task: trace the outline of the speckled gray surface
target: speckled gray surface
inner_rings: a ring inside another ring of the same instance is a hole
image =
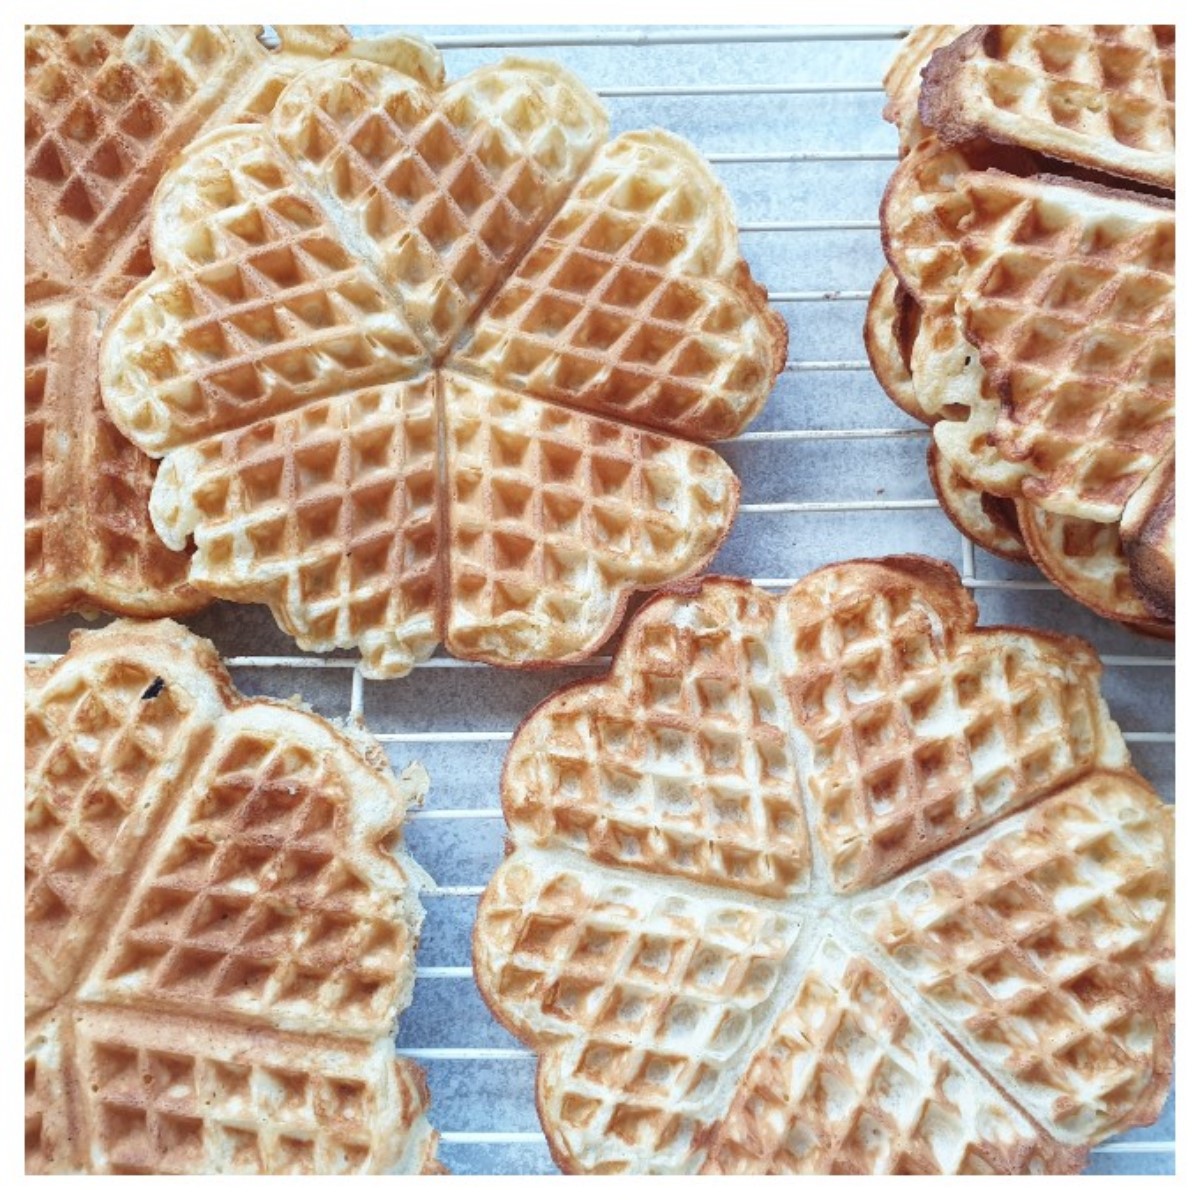
[[[736,204],[746,257],[790,324],[790,365],[748,436],[721,447],[742,478],[746,506],[715,564],[719,570],[768,579],[793,578],[830,560],[911,550],[944,556],[974,581],[984,623],[1026,624],[1083,635],[1107,657],[1104,692],[1131,742],[1135,763],[1167,798],[1174,793],[1173,648],[1106,623],[1040,582],[1036,572],[969,550],[935,505],[924,467],[926,435],[887,400],[866,367],[860,333],[867,294],[882,264],[876,221],[878,200],[895,156],[895,131],[881,119],[880,78],[895,47],[895,31],[863,31],[844,36],[764,41],[707,40],[699,44],[542,45],[515,50],[447,45],[443,51],[451,78],[508,53],[556,57],[603,94],[618,90],[781,84],[814,89],[790,94],[607,95],[614,132],[659,125],[689,138],[710,157]],[[445,1163],[458,1174],[552,1171],[533,1105],[534,1059],[490,1018],[470,977],[470,929],[478,893],[503,854],[503,824],[494,811],[506,736],[537,701],[565,683],[599,673],[599,665],[532,675],[456,664],[440,658],[402,682],[364,684],[361,711],[397,766],[419,757],[434,779],[426,809],[409,827],[411,848],[438,884],[429,896],[415,999],[400,1028],[399,1046],[426,1066]],[[299,693],[318,711],[337,716],[350,710],[354,675],[347,655],[299,668],[262,660],[299,654],[264,610],[220,604],[190,621],[228,657],[256,659],[233,670],[242,690],[284,697]],[[1091,1173],[1158,1174],[1174,1172],[1174,1096],[1158,1123],[1101,1148],[1091,1160]],[[528,35],[588,36],[582,29],[538,31],[509,28],[411,27],[435,41],[508,41]],[[87,623],[74,618],[27,631],[29,651],[61,651],[69,628]],[[780,503],[811,506],[781,513],[752,507]],[[774,440],[753,437],[769,431],[801,434]]]

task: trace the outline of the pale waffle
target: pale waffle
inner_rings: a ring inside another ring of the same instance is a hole
[[[31,1172],[144,1173],[411,1171],[438,1169],[422,1072],[394,1055],[395,1020],[411,999],[416,941],[423,916],[416,892],[423,875],[403,850],[400,832],[407,808],[422,797],[428,779],[418,765],[394,778],[378,745],[356,728],[339,729],[295,705],[241,698],[212,646],[171,622],[117,622],[99,632],[73,634],[70,652],[50,666],[28,670],[26,686],[26,1169]]]
[[[155,536],[146,512],[155,465],[117,430],[101,404],[97,373],[99,333],[120,297],[151,271],[147,211],[151,194],[171,159],[205,124],[258,120],[268,113],[287,80],[323,57],[357,52],[358,46],[341,27],[278,27],[279,45],[272,51],[258,38],[259,27],[173,26],[31,26],[25,36],[26,518],[26,621],[42,621],[72,610],[102,610],[134,616],[178,614],[199,608],[209,598],[187,584],[187,556],[167,550]],[[414,71],[441,67],[420,42],[392,37],[370,47]]]
[[[1010,26],[976,26],[942,49],[936,49],[924,70],[919,115],[948,144],[979,136],[1015,144],[1064,161],[1168,189],[1175,187],[1175,26]]]
[[[1096,654],[1074,639],[1014,629],[975,629],[976,606],[947,565],[911,556],[820,569],[777,599],[743,581],[713,576],[650,601],[632,621],[607,678],[570,687],[540,705],[516,732],[501,781],[511,851],[482,896],[474,934],[475,978],[495,1015],[538,1053],[537,1105],[555,1162],[570,1172],[1016,1172],[1079,1171],[1091,1144],[1156,1116],[1168,1091],[1173,1023],[1173,847],[1171,813],[1128,765],[1128,752],[1101,699]]]
[[[195,538],[190,581],[209,594],[267,604],[304,649],[359,647],[368,676],[401,676],[443,641],[452,653],[502,664],[533,665],[585,657],[611,633],[630,592],[698,572],[715,552],[736,511],[738,483],[718,454],[698,444],[733,435],[754,417],[783,364],[787,331],[740,259],[730,202],[704,162],[684,143],[662,132],[625,134],[607,144],[607,114],[579,81],[557,65],[506,59],[443,88],[383,64],[347,60],[318,67],[291,82],[262,126],[229,126],[198,139],[163,180],[152,209],[155,273],[128,296],[105,336],[101,363],[105,402],[117,425],[147,453],[164,457],[150,505],[157,532],[176,550]]]

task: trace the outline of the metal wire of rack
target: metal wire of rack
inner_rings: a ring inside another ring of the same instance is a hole
[[[614,131],[660,123],[698,144],[735,199],[746,258],[790,324],[792,353],[774,395],[751,430],[719,446],[739,472],[747,500],[714,569],[750,576],[757,585],[776,591],[827,560],[908,550],[954,560],[981,607],[982,622],[1027,624],[1083,635],[1101,650],[1109,706],[1125,730],[1136,765],[1168,799],[1174,791],[1174,663],[1171,647],[1129,633],[1075,606],[1032,570],[993,558],[956,533],[939,511],[923,466],[928,432],[894,410],[873,379],[859,337],[865,301],[882,262],[875,209],[895,155],[895,132],[880,119],[882,74],[905,27],[532,29],[510,27],[482,30],[413,27],[443,50],[452,79],[504,52],[543,49],[576,71],[611,105]],[[299,691],[321,713],[361,716],[398,766],[414,755],[427,764],[435,785],[426,807],[410,816],[409,845],[437,883],[424,892],[427,912],[413,1004],[400,1025],[399,1049],[426,1067],[446,1164],[455,1172],[543,1172],[554,1170],[533,1106],[533,1055],[498,1026],[473,988],[469,939],[475,901],[503,854],[503,818],[497,801],[500,764],[514,725],[534,703],[562,684],[607,669],[606,653],[563,671],[516,674],[440,656],[421,664],[407,682],[365,682],[354,657],[301,655],[262,613],[218,604],[189,623],[218,644],[242,690],[286,697]],[[1158,1124],[1097,1147],[1088,1171],[1109,1174],[1168,1174],[1174,1171],[1174,1094]],[[61,653],[75,618],[28,630],[26,660],[40,661]]]

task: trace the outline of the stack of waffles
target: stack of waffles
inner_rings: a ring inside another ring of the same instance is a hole
[[[209,125],[263,119],[289,78],[326,57],[358,53],[355,43],[339,28],[279,27],[276,48],[268,50],[255,27],[28,27],[25,38],[26,235],[25,239],[26,515],[26,621],[38,623],[73,610],[102,610],[139,617],[185,613],[209,599],[187,582],[187,557],[164,546],[152,529],[147,509],[155,464],[119,432],[101,403],[98,376],[100,337],[115,305],[150,270],[149,199],[169,163],[198,131]],[[438,67],[423,44],[399,37],[371,44],[371,51],[418,73]]]
[[[976,607],[947,564],[907,557],[827,566],[776,598],[741,580],[713,576],[650,601],[630,624],[608,678],[562,690],[533,712],[514,737],[501,785],[512,850],[481,897],[474,942],[475,977],[494,1014],[538,1053],[537,1105],[555,1160],[567,1171],[1018,1173],[1079,1171],[1095,1142],[1158,1116],[1169,1086],[1173,1017],[1173,846],[1171,813],[1130,765],[1127,749],[1099,693],[1100,662],[1084,642],[1018,629],[976,629]]]
[[[886,267],[869,302],[864,340],[884,391],[906,412],[933,427],[928,466],[943,507],[961,531],[994,554],[1034,562],[1060,588],[1098,613],[1160,637],[1174,632],[1174,28],[1142,26],[920,27],[909,36],[886,78],[887,115],[900,129],[902,158],[880,205]]]
[[[172,622],[118,621],[99,632],[74,634],[70,652],[51,666],[26,671],[26,1170],[32,1172],[388,1172],[438,1170],[422,1073],[394,1055],[395,1021],[411,999],[416,941],[423,915],[416,891],[424,876],[404,853],[400,832],[407,807],[421,799],[428,780],[419,766],[393,777],[379,746],[356,728],[338,729],[294,705],[240,698],[212,646]]]
[[[628,133],[609,141],[606,113],[579,81],[554,64],[510,59],[444,86],[430,50],[415,73],[401,64],[343,56],[307,71],[285,87],[262,124],[224,126],[196,139],[163,178],[150,209],[153,273],[126,296],[102,338],[100,377],[109,418],[142,453],[162,459],[148,503],[155,530],[173,551],[191,550],[187,581],[203,594],[269,605],[279,624],[305,649],[358,648],[368,677],[402,676],[442,642],[455,656],[527,666],[585,657],[613,631],[630,593],[698,572],[717,550],[737,510],[738,480],[707,443],[736,434],[759,410],[785,358],[786,329],[741,260],[729,198],[690,146],[663,132]]]

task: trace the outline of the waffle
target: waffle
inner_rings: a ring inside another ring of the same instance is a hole
[[[970,214],[970,204],[958,185],[961,178],[971,171],[997,167],[1019,176],[1036,173],[1037,159],[1018,148],[998,147],[977,141],[949,148],[932,135],[922,140],[901,160],[884,191],[880,207],[881,234],[884,253],[900,285],[920,304],[922,312],[931,316],[953,310],[964,267],[959,244],[962,223]]]
[[[1143,598],[1131,571],[1131,561],[1122,544],[1119,526],[1063,516],[1049,512],[1026,501],[1017,501],[1016,505],[1023,539],[1030,555],[1045,575],[1072,598],[1102,616],[1129,624],[1137,631],[1160,637],[1174,637],[1173,614],[1159,615]]]
[[[1090,1144],[1156,1116],[1168,1089],[1172,1028],[1172,834],[1170,813],[1128,765],[1128,752],[1099,695],[1099,660],[1083,642],[1026,630],[975,628],[976,608],[951,569],[930,559],[910,557],[847,563],[817,571],[777,599],[738,579],[711,577],[651,600],[630,623],[607,678],[570,687],[547,700],[519,727],[500,784],[511,850],[482,896],[473,940],[476,981],[497,1017],[538,1052],[537,1103],[554,1159],[564,1170],[596,1172],[1033,1172],[1081,1170]]]
[[[908,415],[926,424],[932,423],[933,417],[922,408],[914,389],[911,360],[913,343],[921,321],[920,307],[910,294],[903,289],[889,267],[885,267],[876,281],[868,301],[863,330],[864,342],[872,369],[880,385],[891,400]]]
[[[252,26],[32,27],[26,29],[26,242],[26,621],[35,623],[73,610],[102,610],[134,616],[179,614],[197,609],[208,597],[187,584],[188,557],[168,551],[156,537],[146,514],[155,465],[117,430],[101,402],[97,374],[99,334],[120,297],[150,272],[148,209],[151,194],[171,159],[205,124],[259,120],[268,113],[287,79],[326,56],[358,53],[360,46],[341,28],[278,26],[279,46],[269,52]],[[416,72],[441,70],[422,42],[392,37],[369,48]]]
[[[922,69],[933,51],[955,40],[968,27],[927,25],[914,27],[901,44],[884,77],[884,88],[887,99],[883,112],[884,118],[897,126],[902,157],[932,132],[922,123],[919,111]]]
[[[930,445],[927,457],[927,466],[934,490],[945,514],[963,535],[992,554],[1017,562],[1029,562],[1030,557],[1024,543],[1018,519],[1016,501],[981,490],[957,472],[935,441]]]
[[[465,348],[451,360],[453,367],[544,398],[701,441],[733,437],[755,415],[785,360],[786,336],[781,320],[766,308],[766,295],[739,258],[736,226],[729,198],[701,158],[685,141],[661,132],[625,134],[603,148],[535,247],[481,315]]]
[[[1127,504],[1122,516],[1120,531],[1122,546],[1129,563],[1133,585],[1146,606],[1156,617],[1173,621],[1175,604],[1175,485],[1174,452],[1153,469]]]
[[[96,374],[99,316],[93,306],[68,296],[25,307],[25,621],[46,621],[72,610],[96,608],[144,617],[193,611],[207,602],[207,597],[187,583],[187,557],[169,551],[153,531],[146,514],[155,466],[116,430],[102,404]]]
[[[958,471],[993,493],[1024,496],[1055,512],[1109,522],[1118,520],[1126,499],[1173,442],[1174,368],[1174,216],[1166,202],[1048,177],[1022,178],[998,170],[972,171],[977,149],[945,149],[932,139],[912,152],[893,176],[881,205],[885,250],[899,281],[921,302],[923,319],[911,361],[918,403],[928,411],[948,408],[940,393],[953,385],[970,416],[966,429],[938,428],[934,434]],[[978,346],[982,367],[963,375],[964,342]]]
[[[1174,441],[1174,211],[1168,202],[1045,177],[1023,180],[990,170],[963,176],[958,187],[972,207],[960,239],[965,266],[958,306],[968,340],[978,346],[985,371],[1005,402],[994,429],[997,448],[1009,460],[1029,463],[1021,494],[1054,512],[1108,522],[1117,521],[1128,498]]]
[[[177,551],[195,537],[189,580],[209,595],[269,603],[281,626],[309,650],[358,647],[371,678],[404,674],[442,639],[452,654],[504,664],[533,665],[585,657],[609,635],[631,592],[698,572],[715,552],[737,508],[737,480],[705,442],[732,435],[755,416],[784,360],[786,331],[741,260],[728,198],[694,150],[665,133],[627,133],[607,144],[607,116],[583,85],[558,66],[510,59],[442,88],[381,63],[342,59],[314,69],[287,86],[264,125],[220,128],[194,142],[157,191],[152,217],[155,272],[123,301],[101,347],[104,400],[114,421],[144,452],[164,457],[150,505],[158,534]]]
[[[406,810],[423,795],[428,779],[418,765],[394,779],[378,746],[356,729],[339,730],[298,706],[240,698],[212,646],[174,624],[119,621],[99,632],[74,634],[68,655],[27,675],[26,700],[26,1168],[35,1172],[144,1173],[411,1171],[436,1168],[423,1075],[393,1052],[396,1018],[411,998],[416,940],[423,916],[415,889],[423,876],[404,851],[399,833]]]
[[[944,48],[935,50],[924,72],[919,115],[948,144],[979,136],[1016,144],[1060,160],[1164,188],[1175,189],[1174,77],[1175,26],[1129,26],[976,26]]]
[[[1161,73],[1168,91],[1173,87],[1173,31],[1136,27],[976,27],[942,49],[946,26],[914,29],[884,81],[890,99],[885,115],[901,127],[902,158],[880,202],[883,244],[890,270],[911,308],[903,329],[890,319],[879,283],[871,299],[864,333],[869,359],[883,389],[904,412],[932,425],[931,479],[950,520],[967,536],[1004,557],[1025,558],[1011,503],[1022,509],[1021,527],[1035,561],[1069,596],[1155,637],[1171,634],[1174,603],[1173,487],[1164,482],[1174,443],[1174,222],[1171,202],[1098,184],[1091,168],[1121,171],[1095,158],[1103,133],[1157,103]],[[1073,179],[1046,175],[1048,154],[1068,158]],[[918,116],[910,104],[922,57],[929,56]],[[1139,142],[1122,148],[1135,156]]]

